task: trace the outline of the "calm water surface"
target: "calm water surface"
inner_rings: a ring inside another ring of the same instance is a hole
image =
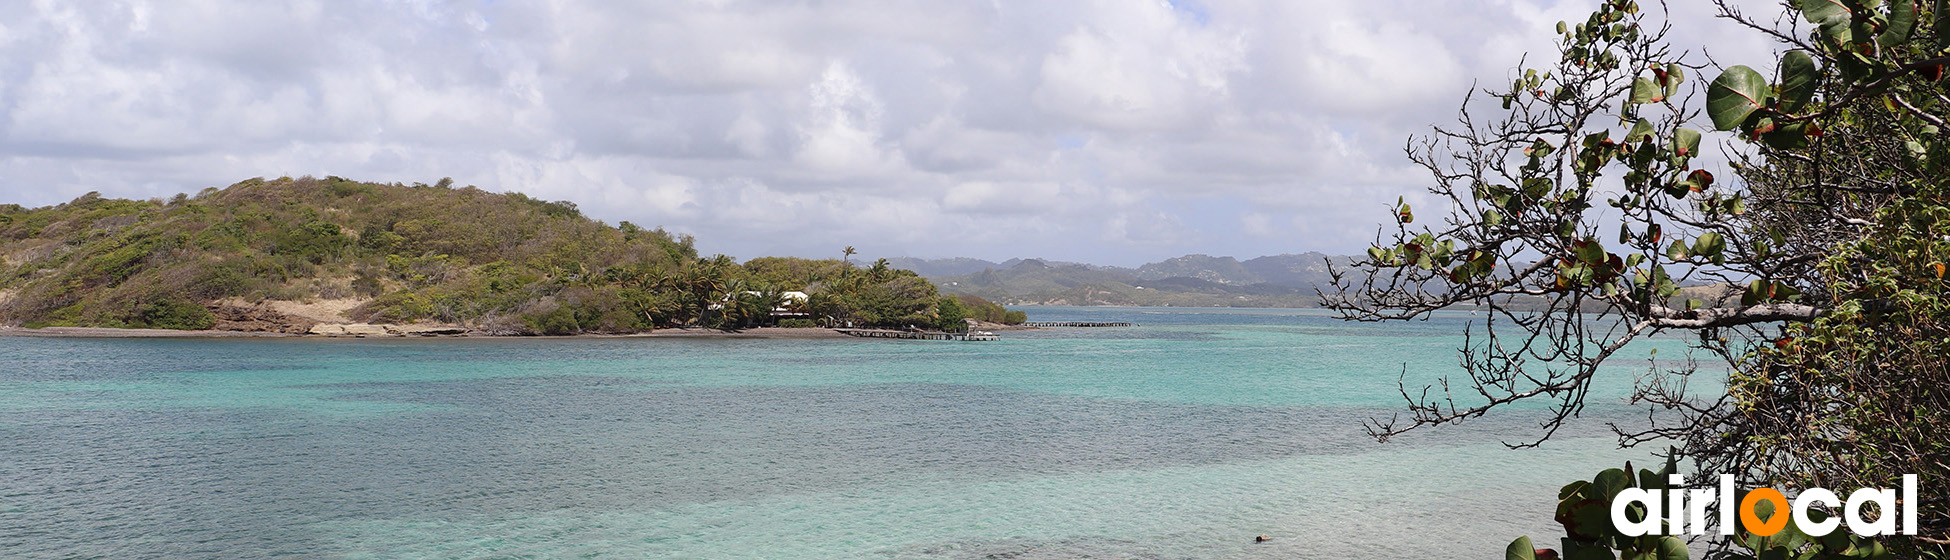
[[[1555,540],[1549,514],[1557,486],[1648,452],[1616,450],[1603,422],[1627,417],[1620,398],[1634,371],[1622,367],[1596,395],[1587,419],[1541,449],[1513,451],[1498,443],[1534,434],[1536,416],[1523,411],[1378,444],[1362,435],[1360,420],[1397,411],[1397,377],[1426,380],[1452,370],[1465,314],[1409,324],[1347,325],[1310,310],[1031,308],[1032,320],[1135,321],[1143,327],[1006,332],[1002,341],[554,339],[181,340],[0,338],[0,558],[339,558],[1174,559],[1494,557],[1520,533]]]

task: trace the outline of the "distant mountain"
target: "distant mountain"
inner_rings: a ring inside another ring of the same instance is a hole
[[[886,259],[893,268],[912,270],[925,277],[932,278],[969,274],[992,268],[1006,268],[1006,265],[979,259],[965,258],[922,259],[907,257]]]
[[[1311,287],[1327,283],[1330,279],[1327,269],[1327,263],[1331,260],[1338,265],[1345,265],[1352,260],[1347,257],[1333,257],[1317,252],[1309,252],[1300,254],[1287,254],[1257,257],[1241,263],[1244,269],[1263,282],[1278,285],[1294,287]]]
[[[1169,278],[1193,278],[1221,284],[1256,284],[1264,281],[1249,270],[1233,257],[1216,257],[1200,254],[1193,254],[1144,265],[1138,269],[1137,277],[1147,280],[1157,280]]]
[[[933,280],[942,293],[966,293],[1009,304],[1282,307],[1311,307],[1317,304],[1314,287],[1327,281],[1326,261],[1331,258],[1346,263],[1347,257],[1332,257],[1319,253],[1259,257],[1243,262],[1234,258],[1195,254],[1148,264],[1135,269],[1033,259],[1014,259],[965,274],[930,274],[930,271],[957,271],[984,262],[974,259],[896,260],[894,265],[918,271]]]
[[[1012,258],[998,263],[980,259],[968,258],[951,258],[925,259],[909,257],[889,258],[889,265],[895,268],[912,270],[927,278],[936,278],[972,274],[987,269],[1007,270],[1028,261],[1036,261],[1045,266],[1064,267],[1079,267],[1090,270],[1134,273],[1135,269],[1072,262],[1035,259]]]

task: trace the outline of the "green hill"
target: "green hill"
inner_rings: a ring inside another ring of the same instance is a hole
[[[879,263],[865,269],[839,260],[763,258],[740,264],[725,256],[700,257],[691,238],[624,222],[615,227],[584,217],[573,204],[440,184],[407,186],[308,178],[255,179],[166,200],[106,199],[92,193],[64,204],[40,208],[0,205],[0,322],[29,326],[88,326],[190,329],[225,328],[263,312],[262,302],[330,300],[357,303],[342,314],[345,321],[454,323],[496,334],[626,332],[685,325],[730,328],[766,324],[781,305],[814,320],[888,326],[931,323],[941,299],[932,285],[914,273]],[[804,303],[782,297],[785,291],[807,292]]]

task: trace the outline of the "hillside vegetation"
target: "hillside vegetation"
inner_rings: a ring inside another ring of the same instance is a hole
[[[793,322],[809,326],[813,321],[880,326],[932,325],[942,321],[937,309],[946,299],[927,280],[881,261],[863,269],[843,260],[760,258],[741,264],[725,256],[700,257],[690,238],[625,222],[613,227],[583,216],[573,204],[440,184],[407,186],[308,178],[248,181],[165,200],[111,200],[92,193],[58,206],[28,209],[17,205],[0,206],[0,322],[29,326],[85,326],[201,329],[216,326],[228,305],[269,300],[364,300],[345,319],[378,323],[434,322],[464,325],[497,334],[556,334],[633,331],[691,325],[729,329],[770,323],[774,309],[786,305],[806,314]],[[804,303],[782,297],[787,290],[810,294]]]

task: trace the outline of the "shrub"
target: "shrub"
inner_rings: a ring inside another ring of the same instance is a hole
[[[215,326],[215,317],[203,306],[176,298],[171,298],[148,303],[138,307],[132,318],[128,322],[130,327],[185,330],[204,330]]]
[[[565,306],[555,305],[551,310],[525,315],[522,321],[533,331],[550,336],[575,334],[582,331],[576,320],[574,311],[570,308]]]

